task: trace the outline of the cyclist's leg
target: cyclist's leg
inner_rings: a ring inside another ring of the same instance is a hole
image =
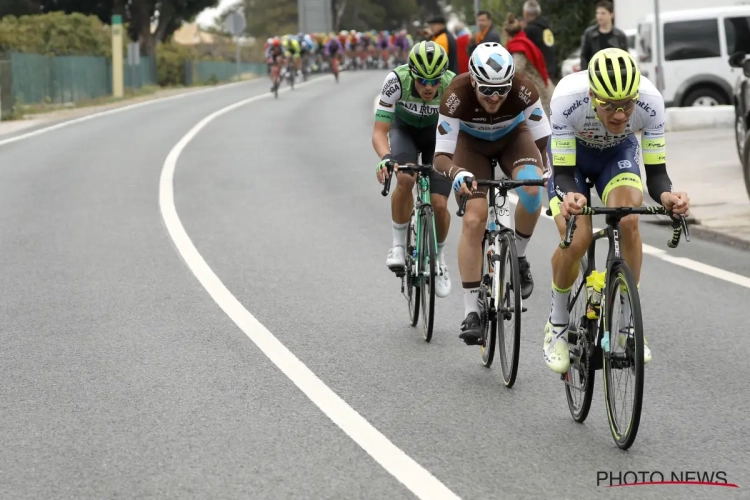
[[[448,178],[433,171],[430,177],[431,203],[435,217],[436,237],[438,248],[438,275],[436,281],[436,295],[441,298],[449,295],[451,290],[451,282],[444,253],[444,249],[450,226],[450,213],[448,209],[448,197],[451,191],[451,184]],[[422,155],[422,164],[429,164],[433,162],[436,134],[434,126],[420,129],[417,138],[417,145]]]
[[[405,249],[408,226],[414,203],[413,192],[416,175],[397,174],[397,186],[393,191],[391,200],[393,238],[392,248],[389,252],[386,265],[392,269],[404,268],[405,262]],[[416,163],[418,154],[417,147],[407,126],[394,116],[388,136],[391,149],[391,153],[398,164]]]
[[[576,229],[570,247],[566,249],[556,248],[552,258],[552,283],[550,315],[544,329],[543,356],[548,367],[558,373],[564,373],[568,370],[570,361],[567,340],[567,329],[569,321],[567,306],[572,287],[578,275],[580,262],[591,242],[592,236],[591,218],[587,216],[579,216],[576,221]],[[561,238],[564,238],[566,230],[566,221],[560,212],[561,200],[556,196],[554,174],[548,180],[547,190],[550,208]],[[595,153],[578,146],[576,163],[585,168],[588,164],[596,168],[597,160]],[[575,177],[579,192],[590,198],[588,187],[585,181],[585,175],[580,167],[576,167]],[[551,144],[548,144],[548,156],[552,158]]]
[[[526,124],[522,123],[503,140],[498,142],[503,148],[499,158],[500,164],[507,175],[516,180],[541,179],[543,174],[543,160],[536,144]],[[516,190],[520,200],[516,207],[515,216],[516,248],[518,252],[521,280],[522,298],[527,299],[532,293],[534,285],[529,263],[526,257],[526,247],[532,235],[541,213],[541,204],[543,196],[543,187],[529,186]]]
[[[487,188],[480,186],[478,191],[468,200],[462,220],[462,233],[459,241],[458,254],[459,269],[464,293],[465,319],[462,324],[460,337],[468,345],[476,345],[481,341],[482,327],[479,315],[479,306],[478,299],[482,276],[482,264],[483,254],[482,243],[488,215]],[[457,165],[470,171],[480,180],[490,179],[492,173],[490,156],[487,151],[493,143],[476,139],[463,132],[459,132],[453,161]]]
[[[606,157],[604,170],[596,182],[597,191],[607,207],[625,206],[637,207],[642,205],[643,199],[643,191],[639,164],[640,146],[637,138],[632,134],[627,140],[613,148],[612,152]],[[623,257],[634,276],[640,290],[640,274],[642,262],[642,241],[639,229],[639,217],[635,215],[630,215],[621,219],[619,234]],[[621,348],[624,344],[629,330],[621,328],[630,325],[631,315],[630,301],[625,300],[621,302],[621,319],[620,324],[621,330],[619,340]],[[650,347],[644,345],[644,362],[648,363],[652,357]]]

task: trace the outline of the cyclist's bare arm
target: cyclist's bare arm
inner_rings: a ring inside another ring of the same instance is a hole
[[[376,121],[374,125],[372,137],[372,143],[376,153],[377,153],[378,157],[382,158],[386,155],[390,154],[390,149],[388,137],[388,133],[391,126],[390,122]]]

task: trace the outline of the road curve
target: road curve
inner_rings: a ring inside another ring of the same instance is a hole
[[[571,421],[560,379],[546,368],[541,357],[542,330],[549,307],[550,258],[558,240],[552,222],[542,218],[528,251],[537,286],[526,307],[519,378],[513,390],[503,389],[497,367],[482,368],[478,349],[466,347],[457,337],[463,306],[455,254],[461,221],[453,217],[447,252],[455,286],[449,298],[439,300],[434,341],[429,345],[406,322],[406,304],[384,262],[390,239],[389,202],[379,194],[370,142],[373,98],[384,76],[382,72],[345,73],[337,86],[329,77],[273,99],[256,100],[213,119],[187,143],[174,167],[175,210],[199,254],[235,298],[306,366],[385,437],[460,498],[594,498],[606,491],[597,481],[597,471],[722,471],[739,489],[698,486],[663,486],[605,489],[612,498],[742,498],[750,484],[750,439],[742,430],[748,416],[746,314],[750,288],[651,255],[644,256],[642,295],[647,336],[655,358],[648,366],[643,417],[636,444],[626,453],[615,448],[606,423],[600,373],[591,414],[583,426]],[[194,125],[212,113],[267,90],[266,82],[253,82],[104,116],[0,146],[0,285],[5,292],[0,346],[0,498],[414,498],[414,493],[355,443],[283,374],[217,305],[193,274],[169,235],[159,207],[159,183],[166,157]],[[740,250],[695,239],[669,254],[749,277],[750,259]],[[644,243],[664,250],[669,230],[643,224]]]

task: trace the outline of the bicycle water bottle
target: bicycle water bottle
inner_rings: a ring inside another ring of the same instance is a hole
[[[588,319],[595,319],[599,318],[602,295],[603,287],[604,287],[606,271],[601,273],[595,270],[586,278],[586,284],[589,298],[587,306],[587,311],[586,315]]]
[[[488,224],[488,228],[490,231],[494,231],[497,229],[495,221],[495,217],[496,213],[494,205],[489,207]]]

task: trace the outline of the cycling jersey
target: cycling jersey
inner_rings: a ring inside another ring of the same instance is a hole
[[[277,57],[283,55],[282,47],[280,46],[270,46],[267,51],[266,54],[266,59],[270,59],[274,60]]]
[[[294,39],[290,39],[285,42],[282,42],[285,49],[289,55],[298,55],[301,51],[300,45],[298,41]]]
[[[446,97],[440,107],[440,111],[436,152],[454,153],[460,131],[483,141],[496,141],[504,137],[522,123],[526,123],[535,141],[550,135],[550,127],[547,117],[544,113],[537,90],[522,73],[516,72],[510,92],[497,113],[492,115],[486,112],[479,103],[468,72],[454,78],[445,93]]]
[[[659,200],[662,193],[671,191],[671,181],[666,173],[665,128],[665,105],[662,97],[651,81],[641,75],[636,106],[623,133],[611,134],[597,117],[590,100],[588,76],[586,72],[579,72],[563,78],[555,89],[551,102],[552,135],[548,152],[554,168],[554,174],[548,183],[548,194],[553,217],[559,213],[560,200],[567,192],[574,191],[590,197],[589,189],[586,183],[587,178],[594,184],[600,197],[605,204],[609,192],[616,187],[629,186],[642,190],[641,172],[639,167],[642,145],[643,161],[646,168],[648,190],[653,200]],[[641,146],[634,133],[642,131]]]
[[[332,38],[326,45],[326,54],[330,56],[335,56],[339,52],[343,52],[343,48],[340,42],[336,38]]]
[[[551,102],[552,142],[553,164],[562,165],[576,165],[575,145],[572,139],[587,147],[598,149],[607,149],[625,141],[627,137],[643,129],[643,142],[644,164],[665,163],[665,105],[661,95],[652,83],[645,76],[641,76],[637,105],[624,132],[620,134],[610,134],[598,119],[589,98],[589,85],[587,72],[578,72],[563,78],[556,87]]]
[[[454,72],[446,71],[441,78],[438,91],[431,101],[425,102],[417,91],[408,64],[397,67],[386,76],[376,111],[376,121],[391,123],[394,113],[401,121],[410,126],[420,128],[437,125],[438,113],[441,98],[455,76]]]

